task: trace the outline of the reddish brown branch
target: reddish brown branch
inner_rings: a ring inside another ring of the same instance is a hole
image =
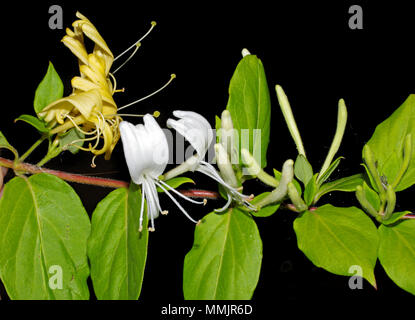
[[[12,169],[18,172],[31,173],[29,174],[44,173],[48,173],[70,182],[113,188],[128,188],[129,182],[124,181],[105,178],[96,177],[92,176],[87,176],[55,170],[45,168],[26,163],[20,163],[15,165],[13,161],[11,160],[0,157],[0,166]],[[181,193],[189,197],[201,198],[216,199],[220,197],[217,192],[206,190],[180,190]]]

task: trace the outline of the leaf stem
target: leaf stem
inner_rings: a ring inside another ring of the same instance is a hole
[[[18,162],[22,162],[38,147],[46,138],[46,136],[43,136],[35,142],[18,160]]]

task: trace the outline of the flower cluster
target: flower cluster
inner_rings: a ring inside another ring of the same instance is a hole
[[[77,146],[81,149],[92,152],[95,156],[105,154],[105,158],[109,159],[114,148],[119,138],[119,124],[122,120],[117,114],[117,107],[112,95],[117,92],[115,79],[110,72],[114,57],[106,43],[92,23],[83,15],[77,12],[78,19],[73,24],[73,30],[67,29],[62,41],[78,59],[80,76],[75,76],[71,81],[73,92],[68,96],[60,99],[45,107],[39,114],[47,122],[52,126],[59,125],[53,129],[53,133],[64,132],[74,127],[87,137],[83,141],[90,141],[88,147]],[[93,52],[88,53],[85,46],[85,36],[94,42]],[[103,145],[99,142],[103,138]]]
[[[167,214],[160,206],[157,190],[157,186],[165,192],[185,215],[193,222],[197,223],[176,200],[169,191],[176,193],[180,197],[197,204],[205,204],[207,200],[201,201],[196,201],[185,196],[175,190],[162,180],[170,179],[188,171],[198,171],[217,181],[227,193],[228,201],[224,208],[216,211],[223,211],[228,208],[232,201],[245,206],[250,210],[256,210],[249,202],[253,197],[241,194],[238,190],[236,184],[231,183],[228,178],[230,170],[219,173],[214,166],[203,160],[208,149],[213,139],[213,131],[207,120],[199,114],[191,111],[174,111],[173,115],[180,120],[168,119],[167,126],[174,129],[188,140],[197,153],[180,165],[163,175],[168,162],[169,148],[166,136],[153,117],[148,114],[144,116],[144,124],[133,125],[126,121],[120,123],[121,138],[128,168],[133,182],[142,186],[142,203],[147,202],[147,216],[151,223],[150,231],[154,231],[154,220],[160,214]],[[218,165],[221,169],[231,164],[222,144],[216,144],[215,148]],[[144,206],[142,204],[140,215],[140,230],[142,230]]]

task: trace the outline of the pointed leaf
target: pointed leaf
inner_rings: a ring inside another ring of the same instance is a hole
[[[316,181],[318,174],[316,173],[309,181],[305,187],[304,194],[304,199],[305,203],[309,206],[313,203],[316,192],[317,194],[318,189]]]
[[[244,136],[249,137],[249,150],[254,156],[263,169],[266,165],[266,156],[270,132],[270,119],[271,115],[270,102],[270,96],[264,69],[261,60],[254,55],[246,55],[239,63],[230,82],[229,91],[229,98],[227,108],[230,111],[233,122],[234,128],[238,131],[241,142],[238,146],[248,149],[247,142]],[[257,155],[262,157],[257,159]]]
[[[257,211],[252,211],[250,212],[253,216],[258,217],[268,217],[274,214],[279,208],[280,207],[280,203],[276,203],[264,207]],[[266,196],[270,194],[270,192],[265,192],[256,196],[250,203],[254,205],[262,199],[266,197]]]
[[[409,165],[394,191],[400,191],[412,186],[415,182],[415,94],[411,94],[403,104],[388,118],[376,127],[374,134],[367,143],[374,155],[374,160],[376,161],[379,174],[386,177],[389,184],[392,184],[398,175],[404,163],[404,148],[406,138],[410,133],[412,137],[411,146],[412,151],[409,161]]]
[[[223,214],[211,213],[204,217],[201,224],[196,227],[194,244],[191,250],[185,257],[183,287],[185,299],[192,300],[229,300],[251,299],[258,281],[262,257],[262,244],[257,227],[252,217],[236,208],[232,208]]]
[[[64,90],[63,84],[52,63],[49,62],[48,70],[45,76],[41,82],[36,90],[35,94],[34,103],[34,109],[36,113],[41,112],[46,106],[55,101],[63,97],[63,88]]]
[[[90,223],[89,218],[79,198],[73,189],[64,181],[54,176],[42,173],[26,178],[16,177],[5,185],[3,196],[0,201],[0,270],[1,278],[11,299],[32,299],[36,300],[53,299],[65,300],[78,299],[89,299],[89,293],[86,280],[89,274],[89,270],[87,258],[87,241],[90,231]],[[63,277],[59,282],[59,275]]]
[[[9,143],[1,131],[0,132],[0,149],[5,148],[3,149],[7,149],[13,153],[16,159],[19,157],[18,154],[17,150],[9,144]]]
[[[148,239],[147,218],[144,217],[143,231],[139,233],[139,219],[141,204],[141,193],[137,186],[132,183],[129,189],[121,188],[113,191],[97,205],[92,217],[92,230],[88,245],[88,254],[91,265],[91,276],[95,293],[98,299],[105,300],[137,300],[140,296],[147,254]]]
[[[343,157],[338,157],[337,159],[332,162],[328,168],[317,182],[318,185],[320,185],[326,181],[331,175],[338,166],[339,165],[341,160],[345,158]]]
[[[363,175],[361,174],[358,174],[351,176],[325,183],[319,188],[318,192],[315,197],[314,200],[316,202],[324,195],[331,192],[335,191],[352,192],[356,191],[356,187],[363,184],[364,180]]]
[[[405,220],[397,224],[389,226],[381,225],[379,228],[380,243],[379,250],[379,259],[388,276],[401,288],[415,295],[415,220]]]
[[[175,189],[182,185],[182,184],[189,183],[195,184],[195,183],[192,179],[185,177],[175,177],[164,182],[172,188]],[[157,191],[160,193],[164,192],[161,188],[157,187]]]
[[[306,185],[310,180],[313,176],[313,171],[312,167],[308,161],[303,155],[299,154],[295,162],[294,169],[295,176]]]
[[[49,129],[48,129],[43,121],[31,115],[25,114],[22,115],[15,119],[15,122],[20,120],[25,122],[31,125],[37,130],[41,133],[48,133],[49,131]]]
[[[340,275],[350,276],[349,270],[351,266],[356,265],[360,266],[363,272],[362,276],[374,286],[376,286],[374,274],[374,269],[377,258],[378,241],[379,242],[377,230],[371,219],[363,212],[356,207],[340,208],[329,205],[325,205],[314,211],[307,211],[294,221],[294,227],[297,237],[298,247],[317,267],[321,267],[332,273]]]
[[[404,211],[402,212],[396,212],[392,213],[392,214],[389,219],[380,221],[385,225],[389,225],[393,224],[399,220],[406,215],[412,213],[409,211]]]

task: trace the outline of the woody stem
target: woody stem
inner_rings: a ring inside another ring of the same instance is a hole
[[[20,163],[16,164],[11,160],[1,157],[0,158],[0,166],[12,169],[18,172],[31,173],[29,174],[44,173],[48,173],[70,182],[113,188],[128,188],[129,182],[125,181],[91,176],[87,176],[55,170],[43,168],[27,163]],[[198,198],[200,197],[212,199],[218,199],[219,197],[218,193],[213,191],[205,190],[185,190],[179,191],[189,197],[194,197]]]

